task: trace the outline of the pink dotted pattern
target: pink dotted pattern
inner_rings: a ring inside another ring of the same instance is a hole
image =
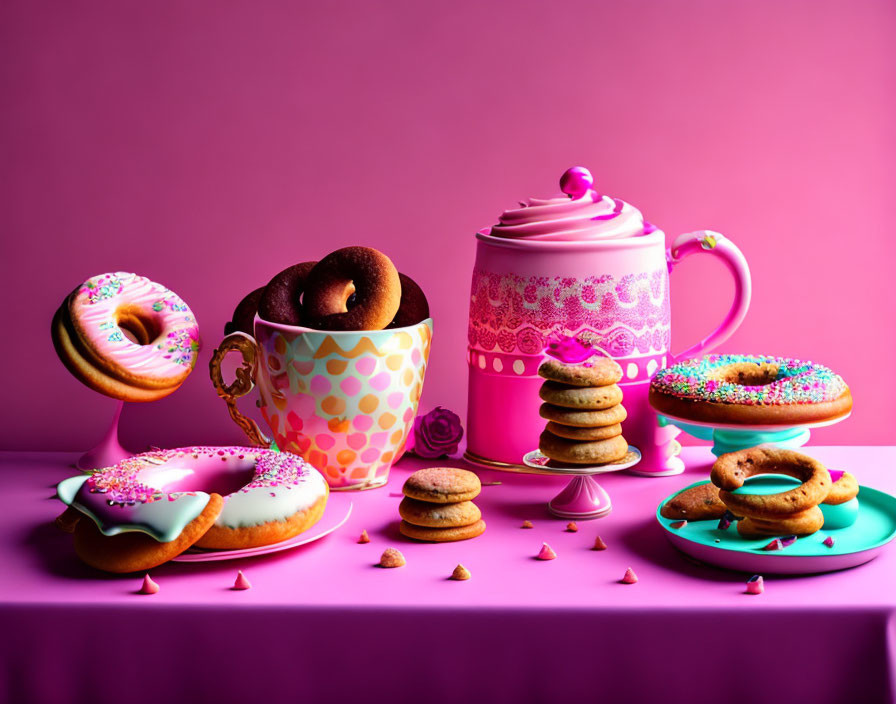
[[[279,448],[299,455],[319,470],[333,488],[374,485],[385,481],[391,464],[401,455],[415,418],[430,350],[432,331],[429,321],[409,328],[357,333],[296,332],[261,328],[258,339],[263,362],[259,367],[260,408]]]

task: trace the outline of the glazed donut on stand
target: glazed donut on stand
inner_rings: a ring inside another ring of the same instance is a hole
[[[147,402],[163,398],[179,388],[195,366],[199,344],[198,326],[191,310],[181,298],[164,286],[132,273],[116,272],[92,277],[77,287],[63,302],[54,316],[51,329],[54,346],[61,361],[76,378],[95,391],[119,400],[112,425],[99,445],[78,461],[78,467],[87,469],[108,465],[130,455],[118,442],[118,422],[124,401]]]
[[[673,425],[695,437],[714,442],[713,453],[717,456],[768,443],[791,449],[801,447],[808,441],[811,428],[834,424],[848,417],[853,406],[849,388],[841,377],[822,365],[794,359],[757,355],[708,355],[701,358],[682,361],[657,372],[650,384],[649,403],[660,416],[660,423]]]
[[[57,495],[69,508],[64,515],[69,524],[74,523],[75,549],[83,561],[104,571],[125,572],[144,570],[171,559],[193,545],[204,548],[229,550],[267,545],[289,539],[313,526],[322,516],[330,490],[321,474],[297,455],[265,449],[241,447],[193,447],[142,453],[88,476],[77,476],[63,481],[57,488]],[[71,508],[80,513],[79,520],[72,520]]]

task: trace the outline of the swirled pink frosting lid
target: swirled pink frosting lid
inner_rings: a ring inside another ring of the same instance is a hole
[[[625,201],[600,194],[594,187],[593,177],[585,167],[572,167],[565,172],[559,181],[563,194],[546,199],[530,198],[520,203],[520,207],[505,211],[499,218],[499,223],[491,228],[490,235],[501,238],[554,241],[575,241],[617,239],[639,236],[654,230],[653,226],[646,224],[640,211]]]

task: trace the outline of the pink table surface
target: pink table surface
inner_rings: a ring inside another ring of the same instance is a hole
[[[842,572],[798,578],[767,577],[764,595],[744,595],[744,575],[690,563],[669,544],[653,518],[657,503],[674,490],[705,476],[712,458],[706,448],[684,448],[685,476],[646,479],[622,473],[600,477],[615,506],[608,518],[580,522],[578,533],[565,532],[566,521],[551,518],[545,504],[569,479],[481,471],[482,480],[503,483],[484,487],[478,501],[489,528],[476,540],[444,544],[414,544],[397,533],[399,491],[407,474],[425,464],[407,457],[394,470],[386,488],[353,494],[354,511],[342,529],[316,543],[275,555],[230,562],[166,565],[151,571],[162,590],[154,596],[136,596],[140,578],[103,575],[79,564],[69,538],[50,525],[62,506],[52,498],[54,484],[72,473],[73,453],[0,453],[0,476],[6,479],[0,502],[0,635],[0,666],[0,702],[158,702],[161,695],[199,701],[423,701],[507,701],[636,701],[739,702],[800,700],[818,702],[891,701],[896,604],[896,548],[889,548],[869,564]],[[861,483],[896,494],[896,447],[813,447],[808,450],[830,467],[851,470]],[[374,566],[387,546],[401,548],[409,564],[389,571]],[[237,569],[242,569],[254,585],[250,591],[231,591]],[[459,561],[473,573],[468,583],[446,579]],[[559,556],[549,563],[533,559],[546,540]],[[629,565],[641,579],[635,586],[617,583]],[[597,533],[609,544],[605,552],[589,550]],[[363,528],[372,538],[368,545],[355,543]],[[524,518],[535,522],[532,530],[519,529]]]

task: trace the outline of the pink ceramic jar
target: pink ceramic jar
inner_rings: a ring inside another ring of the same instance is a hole
[[[647,402],[648,384],[655,371],[675,361],[670,351],[671,328],[669,274],[678,261],[696,252],[709,253],[723,260],[734,276],[736,291],[734,304],[719,329],[678,356],[693,356],[722,342],[736,329],[746,314],[750,297],[750,278],[747,264],[738,247],[718,233],[703,231],[682,235],[666,250],[664,232],[645,222],[640,212],[628,203],[596,193],[588,170],[577,167],[566,172],[560,182],[565,194],[547,199],[533,199],[503,214],[498,225],[477,233],[477,255],[473,273],[468,336],[468,460],[491,466],[521,466],[523,454],[536,448],[545,422],[539,415],[541,379],[537,375],[549,337],[557,335],[591,338],[594,348],[615,359],[623,369],[622,387],[627,415],[622,434],[643,453],[637,472],[657,476],[682,472],[673,440],[676,428],[661,428]]]

